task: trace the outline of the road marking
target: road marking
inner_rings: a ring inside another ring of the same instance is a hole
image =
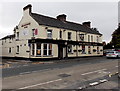
[[[22,65],[25,66],[30,66],[28,65]]]
[[[99,82],[94,82],[92,83],[88,84],[91,86],[93,86],[99,84]]]
[[[81,74],[82,75],[87,75],[93,73],[94,73],[98,72],[103,71],[108,69],[100,69],[102,70],[98,70],[94,71]]]
[[[107,79],[102,79],[104,80],[100,80],[101,83],[108,81]]]
[[[119,66],[114,66],[117,67]]]
[[[31,71],[34,73],[35,72],[39,72],[37,71]]]
[[[22,73],[18,73],[21,75],[30,73],[32,72],[24,72]]]
[[[83,87],[78,87],[78,89],[83,89]]]
[[[18,89],[23,89],[32,88],[33,87],[42,85],[52,83],[52,82],[56,82],[61,80],[63,79],[56,79],[58,80],[54,80],[46,82],[33,85],[20,88]]]

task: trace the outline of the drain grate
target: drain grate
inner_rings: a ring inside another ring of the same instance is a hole
[[[68,77],[72,75],[68,74],[60,74],[57,76],[64,77]]]

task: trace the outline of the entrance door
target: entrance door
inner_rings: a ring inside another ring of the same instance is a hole
[[[63,46],[62,45],[58,45],[58,58],[61,59],[63,58]]]

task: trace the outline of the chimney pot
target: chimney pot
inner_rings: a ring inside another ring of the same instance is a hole
[[[66,15],[64,14],[60,14],[62,15],[58,15],[56,18],[61,21],[64,22],[66,21]]]
[[[91,28],[91,22],[89,21],[88,22],[84,22],[81,24],[87,27]]]
[[[27,10],[28,9],[29,9],[29,13],[31,13],[31,10],[32,6],[33,5],[29,4],[23,8],[23,11]]]

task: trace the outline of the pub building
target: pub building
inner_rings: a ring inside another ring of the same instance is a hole
[[[73,22],[67,21],[66,18],[67,16],[64,14],[59,15],[55,18],[50,17],[35,13],[32,13],[32,5],[29,4],[23,8],[23,15],[21,20],[18,25],[13,29],[14,33],[13,35],[9,35],[1,39],[0,40],[1,45],[0,46],[2,50],[2,54],[0,56],[5,57],[17,58],[21,58],[36,59],[36,58],[41,59],[45,59],[56,58],[60,59],[67,58],[76,57],[95,56],[99,56],[103,55],[102,35],[96,28],[91,28],[91,23],[90,21],[86,22],[84,22],[81,24]]]

